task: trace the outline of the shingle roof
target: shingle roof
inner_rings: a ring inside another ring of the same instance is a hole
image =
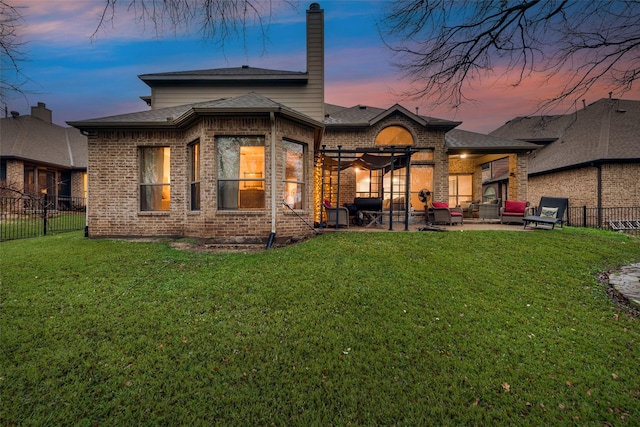
[[[132,126],[153,127],[163,126],[176,127],[198,114],[205,113],[239,113],[266,112],[270,111],[283,113],[301,120],[320,125],[313,119],[286,106],[254,92],[251,92],[241,96],[230,98],[225,98],[197,103],[142,111],[120,115],[69,122],[69,124],[82,129],[86,128],[122,126],[128,127]]]
[[[330,127],[351,126],[368,126],[373,124],[387,116],[397,111],[417,121],[424,126],[435,127],[439,127],[451,129],[461,123],[427,116],[416,115],[397,104],[387,109],[380,108],[363,105],[358,105],[351,107],[343,107],[332,104],[325,104],[325,124]]]
[[[445,134],[445,140],[447,148],[450,152],[464,151],[473,152],[488,152],[495,151],[523,152],[535,150],[541,146],[528,142],[508,139],[457,129],[453,129]]]
[[[62,127],[29,115],[0,119],[1,138],[0,145],[0,156],[25,160],[66,168],[74,168],[85,169],[87,165],[87,138],[76,129]]]
[[[179,81],[191,83],[196,82],[217,82],[215,81],[227,82],[235,80],[246,81],[277,81],[306,82],[308,79],[308,74],[304,72],[265,69],[246,66],[241,67],[223,68],[170,72],[147,74],[143,74],[138,76],[141,80],[150,85],[156,82],[170,81],[174,83]]]
[[[494,131],[489,135],[528,141],[541,141],[552,142],[531,155],[529,159],[529,173],[534,174],[575,167],[594,162],[613,161],[640,161],[640,101],[605,98],[595,102],[572,114],[553,116],[517,117]]]

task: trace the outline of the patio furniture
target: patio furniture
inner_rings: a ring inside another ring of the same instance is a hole
[[[432,206],[434,217],[434,223],[447,223],[452,226],[454,223],[463,225],[463,213],[462,209],[458,207],[454,208],[449,208],[448,203],[444,202],[433,202]]]
[[[544,197],[543,195],[538,206],[535,215],[527,216],[523,217],[524,229],[531,223],[535,223],[536,227],[540,224],[551,225],[551,229],[553,229],[557,223],[561,228],[564,221],[564,216],[568,206],[568,198]]]
[[[499,219],[500,215],[501,199],[496,199],[490,202],[482,203],[478,206],[478,217],[481,219]]]
[[[374,197],[356,197],[352,206],[355,206],[356,210],[356,214],[354,218],[354,223],[361,226],[366,224],[367,227],[376,224],[381,224],[382,220],[382,210],[383,202],[382,198]]]
[[[500,223],[516,223],[523,224],[523,219],[527,212],[529,205],[529,201],[507,200],[506,199],[504,208],[500,208]]]
[[[327,221],[327,225],[342,226],[349,226],[349,210],[345,207],[334,207],[329,200],[325,200],[323,204],[326,213]]]
[[[467,218],[473,218],[478,216],[478,214],[480,202],[479,200],[475,200],[475,201],[461,203],[461,206],[463,210],[463,212]]]

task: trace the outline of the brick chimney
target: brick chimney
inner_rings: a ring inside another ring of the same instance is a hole
[[[31,106],[31,116],[39,119],[47,123],[52,124],[52,111],[46,108],[46,104],[42,102],[38,102],[37,106]]]
[[[320,121],[324,120],[324,11],[318,3],[312,3],[307,11],[307,26],[306,30],[307,34],[307,72],[309,77],[307,90],[309,91],[309,95],[319,103],[321,109],[314,118]]]

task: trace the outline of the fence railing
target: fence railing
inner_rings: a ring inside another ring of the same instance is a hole
[[[86,222],[86,202],[84,198],[59,196],[53,197],[45,194],[41,196],[25,195],[18,197],[8,197],[0,196],[0,241],[40,236],[57,233],[84,229]]]
[[[636,226],[640,221],[640,206],[630,207],[614,207],[602,208],[582,206],[578,207],[568,207],[568,224],[572,226],[579,227],[597,228],[611,230],[622,231],[629,234],[640,235],[640,231]]]

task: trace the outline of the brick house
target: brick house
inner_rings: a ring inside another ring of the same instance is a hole
[[[41,194],[45,192],[52,198],[84,198],[86,189],[87,151],[87,139],[78,129],[62,127],[52,123],[52,111],[43,103],[38,103],[37,106],[31,106],[31,115],[22,115],[13,111],[10,117],[0,119],[1,136],[0,149],[0,180],[8,187],[19,192],[30,194]]]
[[[597,101],[571,114],[552,116],[517,117],[494,131],[489,135],[536,143],[543,147],[529,155],[528,185],[529,196],[535,204],[543,195],[550,196],[567,197],[571,207],[584,206],[592,208],[603,208],[640,206],[640,101],[606,98]]]
[[[481,198],[484,170],[497,160],[506,165],[507,188],[514,198],[526,198],[526,154],[538,146],[530,143],[453,130],[461,123],[423,116],[396,105],[386,109],[365,106],[343,107],[324,103],[324,11],[314,2],[307,11],[307,71],[299,72],[242,67],[139,75],[151,90],[151,95],[142,97],[151,109],[129,114],[68,123],[89,135],[89,189],[88,230],[90,236],[194,236],[222,242],[261,242],[276,235],[282,239],[312,234],[311,224],[323,222],[322,201],[327,198],[342,206],[358,196],[374,196],[387,199],[409,194],[407,209],[422,211],[425,205],[418,198],[419,189],[430,189],[436,198],[459,204]]]

